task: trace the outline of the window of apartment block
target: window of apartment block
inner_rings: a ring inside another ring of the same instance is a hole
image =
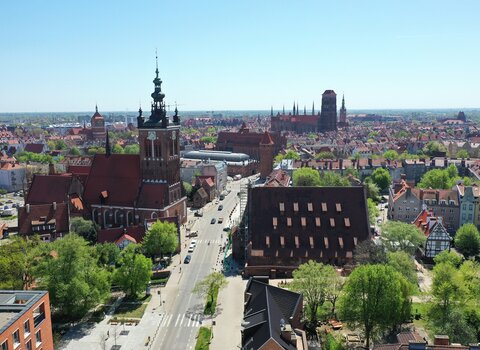
[[[3,350],[7,350],[9,349],[8,344],[8,340],[6,340],[1,344],[1,348],[0,349]]]
[[[298,202],[294,202],[293,204],[293,208],[295,212],[298,212],[299,208],[298,206]]]
[[[473,210],[473,204],[469,204],[469,210]]]
[[[330,248],[329,247],[329,241],[327,237],[324,237],[324,244],[326,249]]]
[[[306,227],[306,217],[301,217],[301,223],[302,227]]]
[[[323,202],[321,204],[322,210],[323,212],[327,212],[327,203]]]
[[[20,344],[19,330],[18,329],[14,332],[13,332],[12,336],[13,338],[14,348],[17,348]]]
[[[37,347],[41,344],[42,340],[41,331],[40,329],[37,333],[36,331],[36,345]]]
[[[28,319],[26,322],[25,320],[24,327],[24,337],[27,337],[30,333],[30,322]]]
[[[344,221],[345,227],[350,227],[350,220],[347,216],[345,219],[344,217]]]
[[[279,205],[279,210],[282,212],[286,211],[285,210],[285,206],[283,202],[280,202]]]
[[[277,217],[273,217],[272,220],[273,225],[274,229],[276,229],[278,225],[278,219]]]
[[[463,204],[462,207],[463,210],[466,210],[466,204]]]
[[[287,219],[287,226],[290,227],[292,226],[292,220],[289,216]]]
[[[331,227],[335,227],[335,219],[334,218],[330,218],[329,222],[330,220],[330,225]]]
[[[270,238],[268,235],[265,237],[266,241],[266,245],[269,249],[270,247]]]
[[[341,212],[342,210],[342,208],[341,203],[336,203],[336,210],[337,212]]]
[[[309,202],[307,205],[308,209],[309,212],[313,212],[313,203]]]
[[[296,248],[299,248],[300,244],[299,243],[299,236],[297,236],[299,235],[295,236],[295,244]]]
[[[284,236],[280,236],[280,244],[283,249],[285,246],[285,240]]]
[[[343,238],[342,237],[338,237],[338,241],[341,248],[343,249],[344,245]]]
[[[312,236],[309,237],[310,248],[312,248],[313,250],[314,246],[314,240]]]
[[[320,227],[321,226],[321,222],[320,217],[316,217],[315,219],[315,223],[317,227]]]
[[[32,350],[32,344],[30,339],[29,339],[26,344],[26,350]]]

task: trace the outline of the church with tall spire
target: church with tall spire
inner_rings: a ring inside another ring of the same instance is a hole
[[[343,94],[342,99],[342,105],[340,109],[339,118],[339,125],[340,127],[344,127],[348,125],[347,120],[347,111],[345,105],[345,99]]]

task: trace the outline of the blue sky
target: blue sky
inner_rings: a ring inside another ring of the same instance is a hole
[[[347,108],[460,108],[479,107],[480,57],[480,1],[476,0],[385,0],[275,1],[271,0],[153,1],[81,1],[31,0],[27,1],[1,1],[0,9],[0,112],[93,111],[96,102],[101,111],[137,111],[139,103],[148,110],[155,67],[155,49],[158,48],[159,68],[167,103],[179,103],[179,110],[223,110],[248,109],[291,108],[294,100],[310,109],[313,100],[319,108],[322,91],[333,88],[338,94],[345,93]]]

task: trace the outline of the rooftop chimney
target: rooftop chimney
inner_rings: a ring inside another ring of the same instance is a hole
[[[434,345],[447,346],[449,345],[449,336],[447,335],[434,335]]]

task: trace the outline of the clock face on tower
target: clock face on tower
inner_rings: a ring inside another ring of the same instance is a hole
[[[152,141],[157,139],[155,131],[149,131],[148,134],[147,139]]]

